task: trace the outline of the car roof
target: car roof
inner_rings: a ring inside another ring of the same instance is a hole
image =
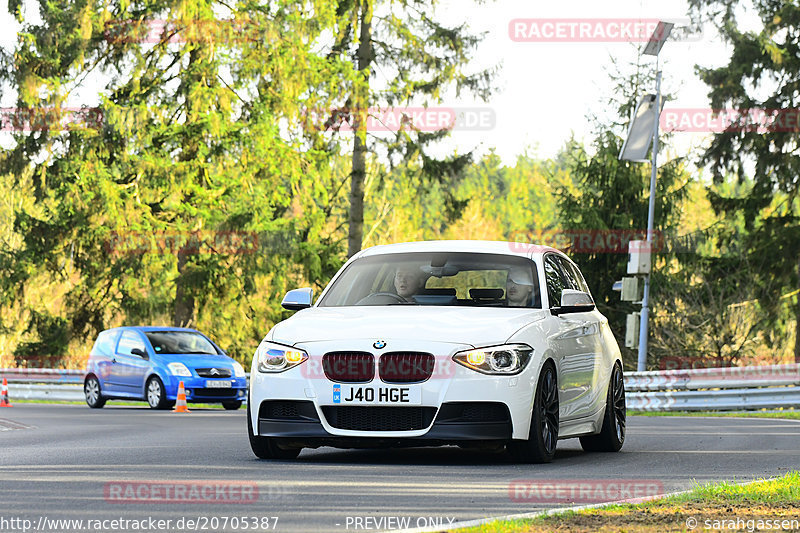
[[[528,257],[532,255],[541,255],[547,252],[554,252],[564,255],[558,250],[551,247],[529,243],[496,241],[470,240],[434,240],[430,241],[409,242],[375,246],[362,250],[357,257],[361,257],[397,253],[428,252],[461,252],[488,253]]]
[[[194,329],[190,328],[167,326],[118,326],[120,327],[110,328],[105,331],[109,331],[125,329],[131,329],[140,331],[144,332],[151,331],[177,331],[194,332],[199,333],[199,331]]]

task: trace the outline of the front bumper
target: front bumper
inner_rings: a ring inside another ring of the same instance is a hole
[[[318,416],[313,402],[307,401],[290,402],[283,401],[275,402],[266,401],[261,403],[258,412],[258,435],[279,438],[285,441],[300,441],[307,446],[318,446],[357,447],[362,446],[397,445],[401,440],[382,436],[382,431],[362,431],[362,436],[338,436],[327,431]],[[431,408],[433,421],[424,434],[405,438],[414,444],[437,443],[459,443],[473,441],[506,441],[512,438],[512,424],[508,406],[498,402],[465,402],[463,403],[445,403],[438,411]],[[276,403],[283,404],[292,403],[297,415],[290,417],[277,417],[269,406]],[[488,416],[477,418],[472,413],[483,412]],[[372,407],[365,407],[362,409],[375,409]],[[399,407],[395,409],[409,409]]]
[[[187,402],[215,402],[239,400],[245,400],[247,393],[247,379],[231,377],[229,378],[211,378],[170,376],[168,384],[165,382],[166,395],[169,400],[176,400],[178,392],[179,382],[183,380]],[[209,381],[221,381],[231,381],[231,387],[209,387]]]
[[[322,352],[341,350],[370,351],[371,346],[359,346],[357,341],[349,341],[346,348],[327,344],[323,347],[302,346],[309,354],[309,359],[299,366],[278,374],[263,374],[253,369],[250,392],[251,422],[258,435],[302,442],[306,446],[326,445],[351,447],[387,444],[394,445],[411,445],[425,441],[436,443],[456,443],[472,441],[489,441],[528,438],[533,397],[540,363],[534,356],[520,375],[511,376],[484,375],[452,362],[452,354],[473,347],[464,345],[433,346],[429,344],[403,343],[402,350],[431,352],[435,354],[437,368],[426,382],[404,385],[420,389],[421,403],[410,407],[376,406],[346,406],[365,410],[359,413],[344,412],[345,406],[335,400],[332,391],[335,384],[320,372]],[[504,413],[486,417],[461,417],[454,415],[453,406],[468,404],[495,404]],[[263,407],[274,401],[288,401],[303,405],[300,417],[273,416]],[[421,412],[403,411],[400,420],[413,419],[413,424],[400,423],[395,427],[383,422],[383,418],[396,416],[399,412],[390,410],[417,409]],[[377,421],[372,428],[369,423],[352,424],[349,420],[362,418],[361,414]],[[365,386],[390,386],[376,377]],[[338,413],[345,413],[344,424]]]

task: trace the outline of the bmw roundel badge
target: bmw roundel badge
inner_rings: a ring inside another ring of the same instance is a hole
[[[386,346],[386,342],[381,340],[380,340],[373,342],[373,347],[377,349],[382,349]]]

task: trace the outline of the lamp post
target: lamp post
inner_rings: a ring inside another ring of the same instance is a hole
[[[645,161],[644,157],[652,140],[650,191],[648,209],[646,252],[652,255],[653,243],[655,202],[656,188],[658,142],[659,136],[659,119],[661,107],[661,93],[660,89],[662,73],[659,69],[659,54],[674,25],[673,23],[660,21],[642,54],[656,56],[656,94],[643,97],[639,103],[626,140],[621,150],[619,160]],[[643,372],[646,368],[648,337],[648,329],[650,276],[649,272],[644,275],[642,306],[640,317],[637,370]],[[647,131],[650,119],[652,122],[652,130]]]

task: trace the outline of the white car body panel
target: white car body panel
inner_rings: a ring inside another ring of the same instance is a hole
[[[532,322],[543,320],[550,312],[536,309],[483,308],[481,313],[475,313],[475,309],[466,307],[404,306],[327,307],[313,308],[300,311],[290,318],[278,324],[271,330],[269,339],[279,343],[293,345],[299,341],[308,342],[334,341],[352,339],[354,335],[370,339],[397,340],[410,339],[435,342],[455,342],[476,346],[481,345],[502,344],[516,332]]]

